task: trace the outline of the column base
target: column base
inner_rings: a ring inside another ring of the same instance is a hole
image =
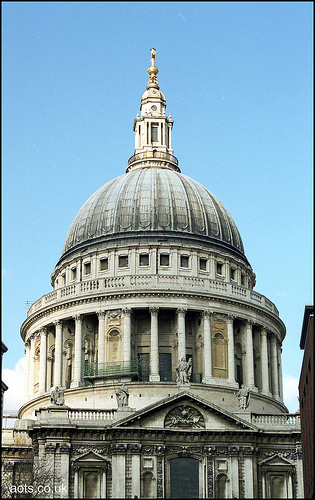
[[[208,384],[212,384],[214,380],[215,379],[211,376],[206,376],[202,379],[202,383]]]
[[[72,381],[70,384],[70,388],[77,388],[81,387],[82,384],[81,381]]]
[[[160,380],[160,375],[156,374],[153,374],[149,376],[149,381],[155,382],[159,382]]]
[[[228,379],[228,384],[234,388],[239,388],[239,384],[237,383],[235,379]]]

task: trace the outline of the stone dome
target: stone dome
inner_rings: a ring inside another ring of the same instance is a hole
[[[103,185],[86,201],[76,216],[67,234],[63,250],[63,256],[73,250],[85,247],[87,242],[91,245],[110,240],[112,236],[152,236],[161,234],[164,238],[174,236],[197,239],[206,244],[231,250],[244,260],[245,259],[243,244],[237,227],[229,213],[217,197],[198,182],[170,168],[158,168],[151,167],[136,169],[120,176]]]

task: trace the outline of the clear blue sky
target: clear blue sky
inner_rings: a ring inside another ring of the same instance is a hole
[[[25,354],[19,332],[21,324],[26,317],[25,301],[34,301],[51,290],[50,275],[60,256],[67,231],[78,210],[90,195],[111,179],[125,172],[127,161],[134,151],[133,121],[139,108],[141,96],[147,86],[150,49],[155,46],[159,85],[167,100],[167,111],[174,118],[173,147],[183,173],[199,181],[219,197],[234,219],[242,236],[246,254],[257,276],[256,291],[266,296],[275,303],[287,328],[287,336],[283,346],[283,374],[299,379],[302,356],[299,345],[305,303],[313,303],[313,237],[312,233],[313,191],[313,121],[313,2],[2,2],[2,250],[2,322],[3,340],[9,348],[3,359],[3,368],[14,370],[15,364]],[[289,410],[297,410],[296,400]]]

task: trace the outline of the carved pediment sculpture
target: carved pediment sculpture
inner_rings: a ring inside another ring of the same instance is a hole
[[[185,405],[183,406],[179,406],[174,408],[166,415],[164,423],[164,427],[177,427],[186,429],[189,428],[205,428],[205,421],[203,416],[196,408],[189,406]]]

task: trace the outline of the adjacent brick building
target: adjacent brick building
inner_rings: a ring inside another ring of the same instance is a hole
[[[300,344],[300,349],[304,349],[304,354],[300,378],[299,387],[300,410],[302,441],[303,470],[304,480],[304,490],[305,498],[313,498],[314,492],[314,400],[313,396],[314,384],[314,305],[306,305],[305,307]]]

